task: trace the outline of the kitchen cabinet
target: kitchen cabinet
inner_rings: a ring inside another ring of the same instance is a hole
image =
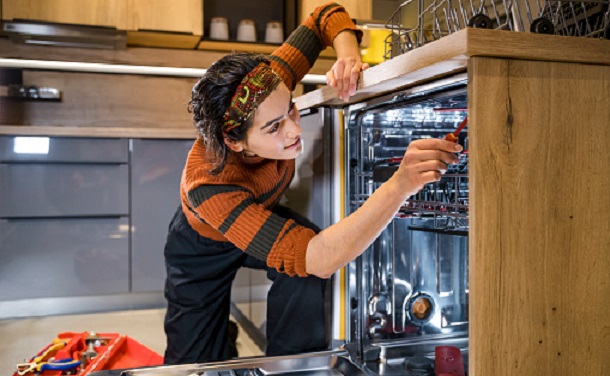
[[[179,185],[182,169],[193,139],[160,139],[28,136],[0,135],[0,287],[0,317],[12,317],[11,302],[27,299],[78,297],[102,297],[111,294],[128,294],[146,292],[162,292],[165,275],[163,249],[169,223],[179,203]],[[76,308],[67,306],[57,312],[70,313]],[[29,315],[26,309],[18,315]]]
[[[87,216],[126,216],[128,212],[128,185],[126,179],[128,175],[128,148],[126,139],[103,140],[48,138],[0,137],[0,144],[0,210],[0,217],[8,218],[64,217]]]
[[[128,143],[126,139],[101,140],[17,137],[0,136],[0,244],[2,301],[50,297],[81,296],[129,292],[128,176]]]
[[[373,0],[344,0],[339,2],[343,6],[347,9],[352,19],[357,19],[368,20],[372,19],[373,9]],[[298,6],[299,8],[298,12],[299,16],[298,21],[300,23],[307,18],[314,9],[329,2],[325,0],[300,0]]]
[[[126,29],[128,24],[125,1],[121,0],[93,0],[87,1],[87,6],[83,6],[83,2],[78,0],[2,0],[2,16],[4,20],[26,20],[57,23],[89,25],[94,26],[111,27],[119,29]]]
[[[26,20],[57,23],[110,27],[120,30],[149,30],[190,34],[199,36],[203,35],[203,0],[126,0],[90,0],[84,6],[82,1],[74,0],[3,0],[2,5],[2,17],[6,20]]]
[[[128,0],[126,3],[127,8],[126,12],[127,16],[127,30],[149,30],[191,34],[198,36],[203,36],[203,0]]]
[[[610,140],[606,129],[610,121],[610,66],[478,57],[470,60],[468,68],[472,75],[470,90],[471,148],[471,214],[473,235],[470,239],[471,275],[471,354],[476,375],[495,374],[609,374],[610,366],[607,357],[610,339],[607,321],[610,308],[610,286],[608,282],[610,236],[608,232],[610,203],[608,179],[603,172],[610,163],[610,155],[605,146]]]
[[[51,218],[0,218],[0,284],[2,291],[0,298],[2,302],[26,299],[78,296],[91,296],[108,294],[125,293],[129,292],[129,260],[128,217],[117,217]],[[17,314],[17,312],[2,312],[3,317]],[[63,308],[69,311],[70,307]]]

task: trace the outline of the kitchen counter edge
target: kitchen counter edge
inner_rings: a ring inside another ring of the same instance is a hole
[[[335,89],[327,86],[305,94],[295,99],[298,109],[304,109],[324,105],[340,107],[365,100],[385,93],[420,84],[458,73],[466,70],[469,58],[474,57],[490,57],[527,60],[566,62],[605,65],[610,65],[610,40],[591,38],[548,35],[500,30],[466,28],[391,59],[362,72],[358,89],[348,103],[337,98]]]

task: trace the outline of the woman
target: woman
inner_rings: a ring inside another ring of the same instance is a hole
[[[165,355],[166,364],[196,363],[229,359],[228,330],[231,285],[237,271],[241,266],[265,269],[273,282],[267,299],[267,355],[280,355],[327,349],[324,306],[326,279],[365,250],[386,226],[406,199],[426,183],[438,180],[449,164],[458,162],[455,152],[462,150],[457,144],[442,140],[419,140],[410,145],[397,172],[373,194],[361,208],[348,217],[322,231],[306,219],[277,204],[293,177],[295,169],[294,159],[301,153],[299,114],[292,101],[291,91],[311,67],[322,50],[332,44],[338,60],[327,74],[327,84],[337,88],[338,96],[346,100],[354,93],[359,72],[367,66],[361,62],[358,44],[360,33],[342,7],[332,3],[320,7],[268,58],[259,55],[241,54],[228,55],[213,64],[193,88],[191,106],[194,120],[200,134],[188,156],[181,183],[181,206],[171,222],[165,252],[167,270],[166,295],[168,307],[165,323],[168,345]]]

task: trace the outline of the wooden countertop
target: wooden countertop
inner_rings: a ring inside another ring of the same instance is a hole
[[[37,136],[81,137],[112,138],[176,139],[195,139],[197,134],[195,129],[179,129],[131,128],[109,127],[74,127],[52,126],[30,126],[0,125],[0,135]]]
[[[362,73],[357,93],[347,103],[337,98],[335,88],[325,87],[308,93],[295,99],[299,110],[322,105],[331,105],[342,106],[410,86],[466,70],[468,59],[475,56],[499,57],[526,60],[535,60],[610,65],[610,41],[598,39],[578,37],[569,37],[497,30],[467,28],[375,66]]]

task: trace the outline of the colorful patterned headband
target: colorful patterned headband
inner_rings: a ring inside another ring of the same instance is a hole
[[[280,76],[270,68],[266,62],[262,62],[246,75],[236,90],[226,111],[223,118],[223,134],[227,134],[233,129],[242,125],[252,114],[257,107],[267,98],[269,94],[275,90],[281,81]]]

